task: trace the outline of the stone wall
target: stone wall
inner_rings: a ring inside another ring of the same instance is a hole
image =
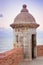
[[[43,45],[38,45],[37,48],[37,56],[43,56]]]
[[[5,53],[0,53],[0,65],[18,65],[19,62],[23,61],[23,49],[21,48],[18,48],[14,49],[10,50],[12,51],[3,52]]]
[[[35,28],[28,28],[29,27],[15,28],[13,31],[15,31],[15,37],[16,39],[15,40],[16,40],[16,43],[13,45],[16,46],[18,44],[20,48],[22,46],[24,47],[24,58],[27,59],[31,60],[32,59],[32,34],[35,34],[36,35],[36,29]],[[36,45],[34,51],[35,51],[34,55],[36,56]],[[16,43],[18,43],[16,44]],[[18,41],[18,42],[17,42]],[[36,42],[35,42],[36,43]]]

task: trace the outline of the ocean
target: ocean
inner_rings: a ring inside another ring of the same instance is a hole
[[[13,31],[8,29],[2,29],[1,27],[0,32],[0,53],[7,51],[12,49],[13,47],[14,38]]]

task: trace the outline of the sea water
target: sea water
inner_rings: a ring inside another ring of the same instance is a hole
[[[13,42],[14,38],[12,30],[0,29],[0,53],[10,50],[13,48]]]

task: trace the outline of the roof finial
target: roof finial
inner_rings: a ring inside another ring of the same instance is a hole
[[[23,6],[23,8],[26,8],[27,7],[25,3]]]
[[[25,4],[23,4],[23,8],[22,8],[21,12],[28,12],[27,7],[26,9],[27,5]]]

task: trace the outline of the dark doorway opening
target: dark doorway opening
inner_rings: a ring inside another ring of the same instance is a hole
[[[36,58],[35,57],[35,54],[34,56],[35,53],[34,54],[36,44],[36,35],[34,34],[32,34],[32,59]]]

